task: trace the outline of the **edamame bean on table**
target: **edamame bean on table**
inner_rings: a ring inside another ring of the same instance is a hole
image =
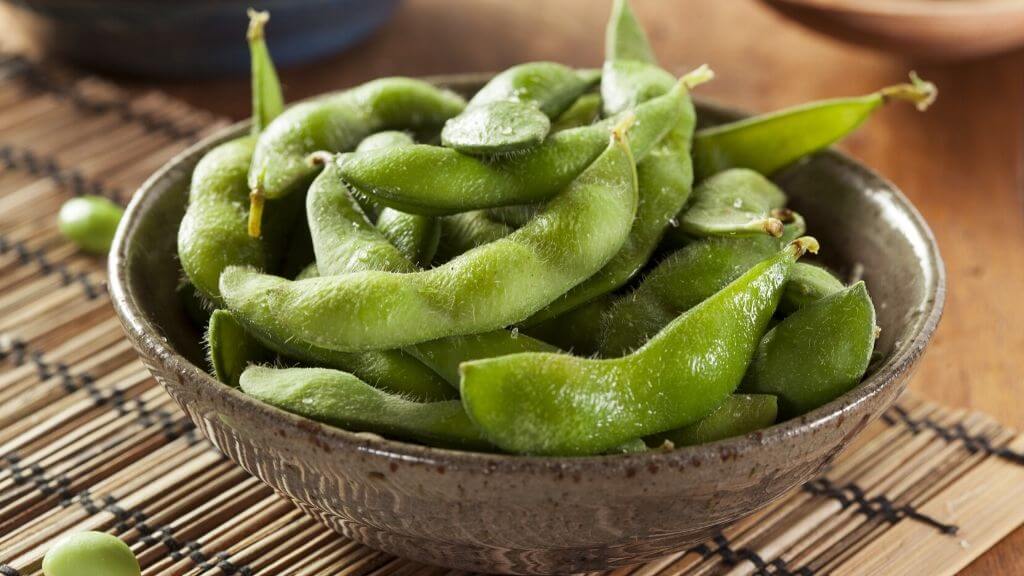
[[[676,448],[742,435],[819,407],[857,386],[868,370],[877,335],[875,309],[864,281],[847,285],[821,262],[796,262],[807,252],[818,254],[813,223],[788,206],[789,197],[771,175],[849,134],[886,101],[907,100],[925,109],[935,97],[935,87],[917,77],[864,97],[823,101],[700,130],[689,92],[713,76],[705,66],[677,79],[662,67],[627,0],[615,0],[606,32],[605,62],[599,72],[552,62],[521,63],[497,75],[469,99],[416,79],[384,78],[284,109],[279,86],[262,34],[266,16],[254,12],[250,32],[254,117],[252,134],[212,149],[193,171],[190,203],[177,237],[185,284],[214,314],[191,314],[207,335],[215,376],[268,405],[333,426],[444,448],[552,456],[609,455]]]

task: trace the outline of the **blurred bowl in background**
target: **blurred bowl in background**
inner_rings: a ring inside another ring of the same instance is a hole
[[[818,32],[853,43],[913,57],[935,60],[956,60],[988,56],[1024,46],[1024,0],[762,0],[770,7],[799,23]]]
[[[0,0],[10,7],[8,11],[24,36],[43,53],[100,71],[154,78],[179,79],[248,74],[250,63],[245,35],[247,27],[246,8],[271,11],[272,18],[268,28],[268,43],[276,63],[281,67],[304,62],[339,52],[364,38],[381,26],[393,13],[400,0]]]

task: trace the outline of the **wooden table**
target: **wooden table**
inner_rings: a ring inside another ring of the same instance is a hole
[[[1021,134],[1024,127],[1024,52],[967,64],[917,63],[835,42],[788,23],[752,0],[633,0],[637,13],[648,28],[660,60],[679,73],[706,61],[719,76],[698,93],[738,107],[760,111],[825,97],[866,93],[904,79],[911,68],[938,84],[941,93],[937,105],[923,115],[904,105],[885,109],[842,146],[898,184],[922,211],[937,236],[947,265],[949,290],[942,324],[912,385],[921,395],[950,405],[986,411],[1008,425],[1024,427],[1024,229],[1024,197]],[[522,61],[550,59],[582,66],[599,66],[603,52],[603,28],[608,12],[608,0],[407,0],[392,23],[357,49],[325,61],[282,72],[288,98],[295,99],[384,75],[413,75],[496,70]],[[196,105],[237,118],[248,115],[248,84],[242,80],[149,86],[168,91]],[[1019,530],[966,569],[965,574],[1024,574],[1024,530]],[[267,30],[273,50],[273,21]]]

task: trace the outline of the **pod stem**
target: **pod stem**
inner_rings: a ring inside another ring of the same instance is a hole
[[[261,234],[261,225],[263,212],[265,201],[265,197],[261,189],[257,188],[252,190],[249,195],[250,199],[250,206],[248,222],[248,233],[251,238],[259,238]]]
[[[247,13],[249,20],[249,25],[247,31],[247,40],[250,42],[255,42],[263,40],[265,27],[270,17],[269,12],[265,11],[258,11],[252,8],[248,8]]]
[[[820,246],[818,242],[814,237],[808,236],[804,236],[792,241],[789,245],[789,249],[792,250],[795,257],[799,258],[808,252],[814,254],[818,253]]]
[[[611,137],[614,141],[621,142],[626,139],[628,131],[636,122],[636,117],[634,113],[630,111],[623,114],[616,124],[612,128],[611,133]]]
[[[925,81],[918,76],[913,70],[910,74],[911,83],[905,83],[887,87],[880,90],[879,94],[885,102],[892,100],[898,100],[907,101],[913,103],[919,111],[926,111],[936,99],[938,94],[938,90],[934,83]]]
[[[770,210],[770,216],[779,220],[785,224],[793,223],[796,219],[796,215],[793,210],[786,208],[779,208]]]
[[[331,152],[321,150],[313,152],[307,156],[307,163],[312,166],[325,166],[333,160],[334,156]]]
[[[715,72],[706,64],[703,64],[684,75],[680,80],[681,83],[689,90],[690,90],[715,78]]]

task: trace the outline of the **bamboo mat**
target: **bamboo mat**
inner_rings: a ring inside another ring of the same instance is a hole
[[[52,541],[66,532],[89,529],[112,531],[130,544],[148,575],[210,575],[432,574],[446,571],[387,556],[335,535],[224,458],[205,442],[144,368],[125,339],[107,299],[103,261],[78,253],[56,230],[55,215],[63,200],[78,193],[103,194],[122,203],[146,176],[187,145],[226,123],[155,92],[131,97],[98,80],[44,70],[19,57],[0,53],[0,576],[40,574],[40,558]],[[876,422],[822,476],[708,542],[646,565],[614,571],[619,575],[953,574],[1024,521],[1024,438],[981,414],[943,408],[908,395]]]

